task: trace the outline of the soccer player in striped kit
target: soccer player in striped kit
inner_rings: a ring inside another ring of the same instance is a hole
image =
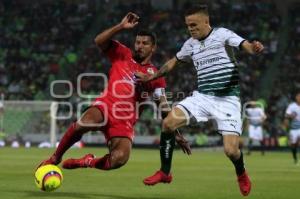
[[[284,124],[286,128],[289,128],[289,138],[291,149],[293,155],[294,163],[297,164],[298,164],[297,149],[299,147],[300,143],[300,92],[298,91],[295,96],[295,102],[290,103],[286,109],[285,118]]]
[[[189,62],[193,64],[197,71],[198,81],[198,89],[194,91],[192,96],[186,98],[173,108],[163,122],[163,128],[161,144],[161,156],[168,154],[166,151],[174,149],[168,145],[172,133],[178,128],[188,125],[193,121],[204,121],[208,119],[214,119],[217,123],[217,128],[219,132],[223,136],[224,150],[225,154],[232,162],[235,168],[241,193],[245,196],[249,194],[251,189],[251,183],[244,166],[243,154],[239,149],[239,137],[241,134],[241,106],[239,96],[240,91],[238,69],[232,48],[243,50],[250,54],[257,54],[263,51],[263,45],[257,41],[249,42],[226,28],[212,28],[210,25],[208,9],[207,5],[194,5],[185,12],[185,22],[191,36],[184,44],[179,52],[162,66],[159,71],[152,75],[147,75],[140,73],[136,74],[141,82],[145,82],[153,80],[165,75],[181,62]],[[144,180],[144,184],[151,185],[166,181],[171,174],[169,168],[162,168],[153,175]],[[160,157],[163,162],[168,157]]]
[[[252,146],[252,142],[255,140],[260,142],[261,148],[261,152],[263,156],[265,151],[264,149],[263,134],[263,123],[266,119],[267,118],[266,116],[263,108],[259,106],[259,105],[256,101],[252,101],[249,103],[250,107],[246,108],[245,112],[248,125],[249,142],[248,145],[248,153],[246,154],[250,155],[251,154]]]

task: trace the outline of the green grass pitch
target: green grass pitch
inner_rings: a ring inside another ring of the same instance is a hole
[[[209,152],[194,150],[192,156],[186,156],[180,150],[174,152],[173,171],[173,182],[170,184],[160,184],[155,186],[149,187],[143,185],[142,180],[145,176],[152,174],[159,166],[159,154],[158,150],[149,150],[133,149],[131,158],[127,164],[120,169],[111,171],[102,171],[94,169],[63,170],[64,178],[62,186],[54,192],[43,192],[36,188],[33,177],[34,169],[38,163],[52,153],[53,149],[23,149],[0,148],[0,199],[55,199],[127,199],[231,199],[242,198],[239,192],[233,168],[231,164],[223,154],[222,151]],[[253,184],[252,193],[246,198],[267,199],[300,199],[300,166],[293,165],[292,159],[290,153],[279,153],[271,152],[262,157],[259,153],[254,153],[250,156],[245,156],[247,168],[252,179]],[[91,152],[99,156],[105,154],[106,149],[102,148],[87,148],[83,149],[72,149],[65,154],[65,158],[72,157],[79,157],[89,152]]]

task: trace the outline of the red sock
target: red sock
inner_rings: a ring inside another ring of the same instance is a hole
[[[103,170],[109,170],[111,169],[110,158],[110,154],[107,154],[101,158],[97,158],[93,159],[90,163],[90,167],[95,168],[97,168]]]
[[[53,155],[57,161],[59,161],[61,160],[63,155],[71,146],[82,138],[82,133],[75,132],[76,123],[72,123],[67,130],[61,140],[54,154]]]

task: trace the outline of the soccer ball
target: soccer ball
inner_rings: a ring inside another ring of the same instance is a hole
[[[51,192],[49,191],[53,191],[60,187],[61,184],[63,180],[63,176],[61,171],[60,168],[55,165],[50,165],[45,165],[38,168],[35,173],[35,183],[38,188],[44,191]]]

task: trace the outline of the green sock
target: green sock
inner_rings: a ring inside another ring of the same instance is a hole
[[[160,149],[161,167],[161,172],[162,170],[165,174],[169,174],[171,169],[172,159],[173,152],[175,144],[175,134],[173,133],[167,133],[163,132],[161,133],[160,144]]]

